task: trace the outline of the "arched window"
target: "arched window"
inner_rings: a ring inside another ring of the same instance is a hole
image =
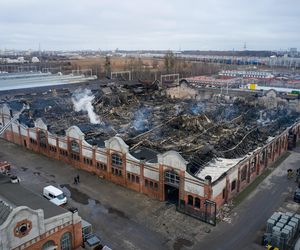
[[[61,250],[71,250],[72,248],[71,233],[69,232],[67,232],[63,234],[60,240],[61,248]]]
[[[122,166],[122,159],[120,155],[116,154],[113,154],[111,155],[112,165],[117,166]]]
[[[194,204],[194,200],[193,196],[189,195],[188,196],[188,205],[189,205],[193,206]]]
[[[73,140],[71,142],[71,150],[76,153],[79,153],[80,151],[79,145],[77,141]]]
[[[195,200],[195,205],[194,206],[198,208],[200,208],[200,199],[196,197]]]
[[[165,184],[166,184],[178,187],[179,186],[179,182],[180,180],[179,176],[175,171],[171,170],[166,170],[165,172],[164,181],[165,179]]]
[[[52,250],[55,245],[55,242],[52,240],[47,241],[42,247],[42,250],[46,250],[51,249]]]

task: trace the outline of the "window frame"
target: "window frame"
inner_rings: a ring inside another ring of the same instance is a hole
[[[112,153],[111,156],[111,162],[113,166],[118,167],[122,167],[123,163],[123,159],[122,158],[119,154],[115,153]]]
[[[72,250],[72,234],[70,232],[66,232],[61,236],[60,241],[60,249],[63,250]]]
[[[194,197],[192,195],[188,195],[188,200],[187,204],[190,206],[194,206]]]

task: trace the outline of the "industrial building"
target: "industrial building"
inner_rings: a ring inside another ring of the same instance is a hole
[[[15,250],[28,249],[56,249],[69,250],[79,248],[82,243],[82,233],[81,218],[76,210],[72,212],[61,207],[55,205],[41,196],[31,192],[20,184],[16,183],[12,183],[10,178],[4,175],[0,175],[0,249],[11,249]]]
[[[38,72],[40,71],[32,72],[25,72],[9,73],[0,71],[0,91],[15,89],[31,88],[36,87],[41,87],[59,85],[67,84],[82,83],[91,80],[95,80],[97,76],[86,76],[76,71],[71,74],[65,75],[61,73],[53,74],[50,72]]]
[[[275,96],[257,96],[250,92],[245,97],[225,96],[206,90],[188,90],[192,93],[184,98],[177,98],[175,89],[162,89],[157,82],[150,84],[112,80],[90,82],[80,88],[80,84],[67,88],[49,88],[40,92],[30,93],[25,91],[5,92],[5,99],[0,108],[0,121],[3,126],[11,121],[14,115],[18,114],[18,118],[13,121],[3,135],[5,139],[52,158],[60,160],[113,182],[162,201],[174,202],[178,204],[178,210],[212,224],[216,223],[215,215],[218,208],[228,202],[258,176],[290,147],[294,146],[300,135],[299,112],[290,108],[288,102]],[[30,107],[19,114],[25,102]],[[187,87],[183,87],[179,92],[187,91]]]
[[[267,79],[273,79],[274,77],[274,76],[271,72],[259,71],[255,71],[237,70],[223,70],[219,72],[219,76],[221,76],[225,78],[232,78],[237,77],[248,78]]]

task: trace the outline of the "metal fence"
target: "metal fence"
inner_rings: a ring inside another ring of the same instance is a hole
[[[211,225],[216,226],[216,203],[210,200],[205,200],[204,204],[204,208],[198,210],[186,204],[184,200],[180,200],[179,204],[177,206],[177,211],[188,215],[192,217],[200,220]]]

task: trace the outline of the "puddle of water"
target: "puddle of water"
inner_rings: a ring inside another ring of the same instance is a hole
[[[192,241],[182,238],[176,238],[176,239],[173,245],[173,249],[176,250],[181,250],[184,246],[189,247],[193,246],[194,243]]]
[[[129,219],[129,217],[123,212],[117,209],[110,207],[108,207],[108,213],[110,214],[114,214],[122,218]]]
[[[124,212],[112,207],[108,206],[102,205],[100,201],[98,200],[91,199],[89,196],[75,188],[70,186],[69,184],[63,184],[59,185],[61,186],[65,194],[76,202],[77,202],[83,205],[87,205],[92,213],[101,212],[103,213],[116,215],[121,218],[128,219],[130,218],[124,213]]]
[[[68,184],[61,184],[63,185],[59,185],[63,188],[65,188],[69,190],[70,197],[75,201],[79,203],[84,205],[88,205],[90,197],[84,193],[81,192],[77,189],[72,187]]]

